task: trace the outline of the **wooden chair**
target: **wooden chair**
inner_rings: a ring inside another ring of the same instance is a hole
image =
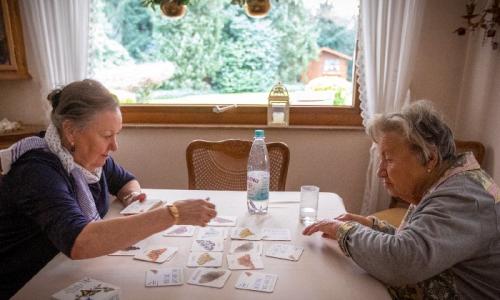
[[[210,141],[196,140],[191,142],[186,149],[186,158],[188,170],[189,189],[206,190],[246,190],[247,163],[252,141],[231,139],[220,141]],[[267,143],[270,165],[270,190],[275,191],[284,191],[286,182],[290,153],[287,145],[280,142]]]
[[[397,227],[400,224],[406,213],[408,205],[407,203],[397,198],[393,197],[390,204],[389,208],[375,213],[373,215],[380,219],[388,221],[391,224]],[[455,140],[456,150],[457,148],[457,153],[461,153],[469,151],[473,153],[480,166],[483,162],[485,153],[485,148],[483,144],[479,142],[473,141],[467,141]]]

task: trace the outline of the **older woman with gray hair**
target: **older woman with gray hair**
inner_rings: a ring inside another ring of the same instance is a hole
[[[0,299],[8,299],[60,251],[72,259],[84,259],[109,254],[132,245],[175,224],[206,225],[216,214],[214,205],[202,199],[181,200],[137,215],[103,220],[109,208],[109,193],[113,194],[126,206],[132,202],[144,200],[145,195],[141,192],[139,183],[134,176],[114,161],[110,153],[117,150],[117,137],[122,128],[122,119],[117,98],[96,80],[83,80],[68,85],[51,93],[48,98],[52,105],[51,122],[43,137],[29,137],[0,152],[4,176],[1,180],[0,193]]]
[[[369,273],[386,284],[392,297],[396,299],[500,299],[500,191],[489,175],[483,171],[471,153],[456,155],[453,133],[427,101],[418,101],[398,113],[379,115],[373,118],[367,128],[367,132],[377,145],[380,158],[378,174],[389,194],[411,204],[401,225],[397,228],[372,216],[365,217],[353,214],[344,214],[332,220],[320,221],[305,228],[302,234],[309,235],[321,231],[324,237],[338,240],[341,251]]]

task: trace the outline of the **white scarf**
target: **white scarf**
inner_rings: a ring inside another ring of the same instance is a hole
[[[102,172],[102,168],[98,168],[91,172],[75,162],[73,157],[69,151],[62,146],[60,137],[55,126],[51,123],[48,127],[44,139],[34,136],[23,139],[13,145],[7,149],[0,150],[0,156],[3,173],[4,175],[9,172],[12,164],[25,153],[34,149],[48,149],[58,157],[67,173],[74,179],[76,187],[77,200],[83,214],[91,221],[99,220],[100,218],[96,208],[95,201],[89,188],[88,184],[99,182]]]

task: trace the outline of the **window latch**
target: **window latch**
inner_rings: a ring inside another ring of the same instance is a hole
[[[237,104],[232,104],[228,105],[217,105],[213,107],[212,111],[215,113],[222,113],[229,110],[236,108],[237,108]]]

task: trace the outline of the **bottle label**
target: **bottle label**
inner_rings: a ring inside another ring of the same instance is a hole
[[[247,173],[247,198],[252,201],[264,201],[269,199],[269,173],[265,171],[252,171]]]

